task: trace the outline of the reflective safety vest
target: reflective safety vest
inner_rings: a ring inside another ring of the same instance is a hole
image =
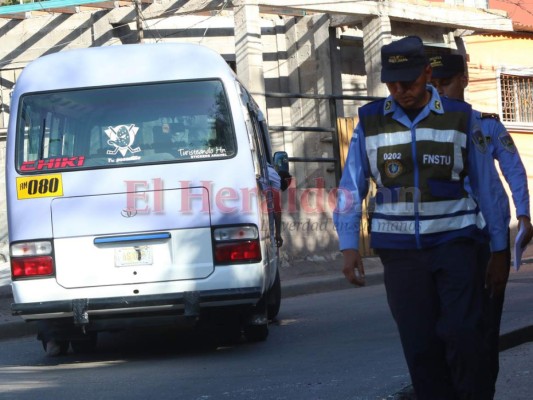
[[[393,118],[393,113],[384,113],[386,100],[378,101],[361,108],[359,114],[365,137],[366,150],[372,178],[377,186],[376,203],[371,225],[371,248],[425,248],[460,237],[481,238],[485,234],[481,231],[485,226],[485,222],[475,201],[465,189],[464,180],[467,175],[467,146],[470,130],[471,107],[466,103],[441,99],[446,113],[440,114],[430,111],[429,115],[410,128]]]

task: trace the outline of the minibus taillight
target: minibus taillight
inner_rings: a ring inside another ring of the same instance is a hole
[[[37,242],[32,242],[16,243],[11,245],[10,253],[11,263],[11,272],[13,280],[23,278],[47,277],[54,274],[54,263],[52,255],[52,244],[48,241],[39,241]]]
[[[213,229],[215,264],[225,264],[249,262],[257,262],[261,261],[261,249],[257,227],[249,225],[239,226],[221,227]]]
[[[11,259],[11,267],[12,275],[13,279],[34,277],[47,276],[53,275],[54,270],[53,265],[53,260],[51,256],[42,256],[38,257],[28,257],[15,259]]]

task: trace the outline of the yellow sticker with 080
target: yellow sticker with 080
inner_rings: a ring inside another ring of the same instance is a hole
[[[48,197],[52,197],[63,196],[62,174],[50,174],[48,175],[25,177],[17,177],[16,181],[17,183],[17,199],[26,199]]]

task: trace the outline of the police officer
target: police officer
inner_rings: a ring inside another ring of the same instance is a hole
[[[402,345],[416,395],[419,400],[457,399],[490,399],[491,390],[486,378],[488,374],[488,350],[483,338],[483,284],[486,265],[480,262],[480,247],[489,240],[491,249],[490,268],[497,272],[506,266],[507,228],[508,218],[502,205],[508,200],[505,193],[491,192],[489,183],[497,173],[484,137],[472,116],[472,108],[466,103],[441,97],[430,84],[431,70],[419,37],[409,36],[381,48],[381,78],[386,84],[391,96],[359,108],[359,122],[354,132],[338,192],[338,201],[334,219],[344,260],[343,273],[349,281],[357,285],[364,285],[364,266],[358,249],[362,201],[368,193],[368,182],[371,178],[377,186],[376,203],[372,221],[371,247],[376,250],[384,266],[384,279],[389,306],[398,328]],[[499,283],[491,278],[487,282],[491,288]],[[465,182],[467,177],[470,187],[468,191]]]
[[[500,120],[497,114],[485,113],[474,111],[475,118],[486,138],[491,155],[498,163],[503,175],[511,190],[519,227],[523,226],[527,234],[522,242],[522,247],[526,246],[530,241],[533,235],[533,228],[530,221],[530,203],[527,176],[525,169],[513,140]],[[432,68],[432,83],[437,89],[440,95],[456,99],[464,100],[464,91],[468,84],[468,78],[465,72],[465,62],[463,56],[458,54],[446,54],[432,57],[430,60]],[[488,338],[492,353],[491,361],[493,370],[492,380],[494,391],[499,369],[499,338],[501,317],[503,308],[505,287],[508,279],[511,261],[510,246],[507,247],[507,258],[508,266],[502,273],[499,286],[493,294],[487,298],[488,304],[487,308],[489,325]],[[491,185],[501,191],[502,183],[498,177]]]

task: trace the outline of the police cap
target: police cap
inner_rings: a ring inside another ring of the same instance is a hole
[[[389,82],[403,82],[414,81],[420,76],[424,69],[428,65],[428,61],[424,51],[422,40],[416,36],[409,36],[396,41],[382,47],[381,52],[382,69],[381,72],[381,81],[386,83]]]
[[[430,62],[433,70],[432,74],[432,78],[442,79],[446,79],[452,77],[457,74],[465,72],[465,65],[463,56],[458,54],[444,54],[431,57]]]

